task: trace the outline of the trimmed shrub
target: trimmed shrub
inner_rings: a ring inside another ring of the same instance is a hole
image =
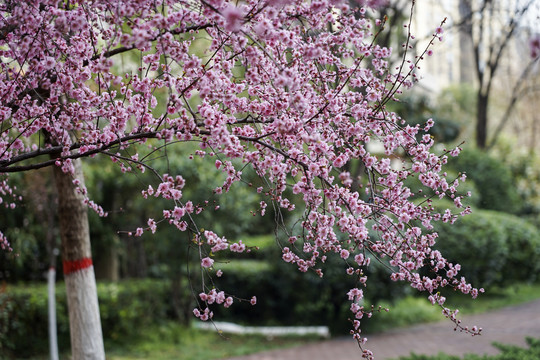
[[[468,178],[474,182],[479,194],[473,194],[473,196],[479,196],[479,207],[486,209],[500,211],[510,213],[517,213],[520,209],[519,195],[513,182],[511,171],[499,160],[490,156],[486,153],[478,150],[466,149],[457,157],[449,159],[448,165],[457,172],[462,172],[466,173]]]
[[[459,219],[455,224],[444,223],[440,222],[434,223],[434,230],[440,234],[434,249],[439,250],[451,263],[462,265],[460,274],[476,287],[485,287],[502,283],[503,277],[502,269],[506,264],[509,252],[506,230],[497,217],[488,212],[476,209],[472,214]]]
[[[477,287],[502,286],[515,282],[532,281],[537,280],[540,267],[540,236],[535,226],[516,216],[505,213],[477,209],[471,214],[459,219],[455,224],[441,223],[434,223],[434,230],[440,234],[435,247],[452,263],[459,263],[462,267],[460,273]]]
[[[244,299],[249,299],[253,296],[257,296],[257,306],[251,306],[248,302],[236,303],[228,309],[214,308],[215,316],[221,320],[230,321],[252,325],[328,325],[333,332],[340,332],[350,328],[346,320],[348,308],[346,292],[355,285],[352,276],[350,281],[333,281],[336,271],[345,271],[336,263],[332,264],[338,268],[331,266],[325,267],[323,271],[327,270],[322,279],[313,272],[300,273],[294,265],[285,263],[275,254],[276,261],[266,262],[264,267],[250,268],[254,260],[237,260],[228,267],[223,267],[225,273],[217,282],[218,288],[224,288]]]
[[[104,339],[120,341],[137,336],[139,328],[167,319],[172,312],[170,297],[170,283],[163,281],[146,280],[142,281],[129,281],[116,284],[98,284],[98,296]],[[45,284],[37,285],[7,285],[0,293],[0,352],[8,358],[24,358],[48,352],[48,323],[47,288]],[[69,349],[69,323],[64,284],[58,284],[56,290],[58,340],[60,350],[65,351]]]
[[[172,317],[171,288],[169,281],[158,281],[151,279],[146,280],[128,281],[116,283],[106,283],[98,285],[98,294],[101,318],[104,336],[106,339],[121,340],[136,335],[138,328],[157,323],[166,319]]]
[[[0,328],[0,351],[9,358],[23,358],[42,353],[48,353],[48,320],[47,289],[46,285],[35,285],[15,286],[7,285],[0,295],[0,308],[2,312],[1,320],[6,322]],[[61,350],[69,347],[69,322],[67,312],[67,307],[64,287],[58,287],[56,292],[58,343]]]
[[[251,325],[326,325],[334,335],[348,333],[351,324],[346,320],[350,315],[350,305],[346,294],[352,288],[358,286],[355,275],[344,279],[343,275],[347,267],[344,260],[330,256],[321,268],[324,274],[322,279],[315,272],[301,273],[295,265],[285,263],[276,251],[269,256],[265,262],[252,260],[236,260],[224,266],[216,265],[224,271],[223,276],[215,282],[219,288],[224,288],[244,299],[249,299],[253,296],[257,296],[257,305],[253,307],[248,302],[236,303],[228,309],[217,307],[213,309],[217,319]],[[401,298],[412,291],[405,283],[390,281],[390,270],[385,266],[373,260],[366,273],[372,282],[364,291],[368,303],[378,304],[381,300],[387,303]]]
[[[508,257],[505,265],[502,270],[502,277],[505,284],[518,281],[521,282],[533,282],[538,280],[540,272],[540,234],[538,230],[535,226],[519,217],[497,212],[490,212],[495,219],[504,226],[507,240],[508,250]]]

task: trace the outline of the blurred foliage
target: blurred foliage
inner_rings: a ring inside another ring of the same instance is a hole
[[[216,317],[223,320],[252,325],[328,325],[333,333],[350,329],[347,321],[348,309],[346,294],[349,289],[355,285],[354,278],[343,279],[344,266],[336,263],[328,264],[323,271],[327,269],[323,279],[313,272],[301,273],[292,265],[283,262],[278,254],[273,258],[269,259],[270,267],[254,271],[231,267],[225,270],[223,276],[215,282],[218,288],[223,288],[241,298],[248,300],[253,296],[257,296],[257,306],[251,306],[248,301],[237,304],[228,309],[215,308]]]
[[[445,291],[441,291],[447,298],[446,304],[451,307],[459,309],[461,314],[476,314],[525,303],[540,299],[540,282],[530,283],[520,283],[522,282],[503,287],[495,287],[487,288],[485,292],[471,302],[471,294],[465,294],[448,289]]]
[[[457,223],[453,224],[437,222],[433,224],[434,230],[440,234],[435,247],[443,254],[449,262],[462,265],[460,275],[464,277],[476,287],[488,287],[503,281],[503,274],[502,270],[509,254],[509,248],[503,224],[499,223],[498,218],[493,216],[489,213],[476,209],[472,214],[459,219]]]
[[[356,275],[344,277],[345,271],[348,266],[342,259],[336,256],[330,256],[320,267],[325,275],[321,278],[313,271],[302,273],[298,271],[295,265],[283,262],[278,246],[274,246],[262,247],[250,256],[259,256],[263,253],[266,261],[242,260],[237,259],[223,264],[216,262],[213,267],[224,270],[222,277],[215,280],[215,285],[245,300],[249,300],[253,296],[257,296],[257,306],[253,307],[246,301],[233,305],[230,309],[215,308],[216,317],[223,320],[252,325],[327,325],[333,335],[349,333],[350,323],[346,320],[350,315],[347,293],[352,287],[363,287],[357,280]],[[405,283],[390,281],[390,269],[381,262],[372,259],[371,265],[365,272],[371,283],[363,290],[369,304],[392,303],[413,292]]]
[[[41,352],[48,351],[48,323],[47,290],[46,285],[38,286],[13,287],[4,285],[0,294],[0,353],[9,358],[23,358]],[[69,325],[67,317],[66,299],[57,305],[58,335],[59,348],[69,347]]]
[[[521,214],[527,217],[536,224],[540,226],[540,157],[537,153],[521,148],[513,141],[501,138],[493,150],[493,155],[507,166],[512,176],[513,181],[512,185],[518,194],[521,204]]]
[[[509,250],[506,263],[501,270],[503,274],[503,285],[509,285],[516,282],[531,282],[539,280],[540,272],[540,234],[537,227],[524,220],[523,218],[515,216],[510,216],[506,214],[492,212],[491,215],[496,219],[504,226],[506,235],[506,240]]]
[[[408,125],[414,126],[418,124],[421,126],[430,118],[434,119],[435,125],[427,132],[433,136],[436,142],[448,143],[457,139],[460,134],[462,126],[451,114],[441,113],[438,112],[439,107],[430,100],[427,95],[416,93],[400,98],[400,101],[388,105],[388,109],[397,113],[401,118],[405,120]],[[423,133],[417,135],[419,142]]]
[[[476,121],[475,111],[476,107],[476,90],[469,84],[460,84],[450,86],[444,89],[435,97],[430,94],[426,94],[425,91],[409,92],[408,95],[400,97],[399,102],[388,104],[388,110],[396,112],[406,123],[412,126],[419,124],[422,126],[429,118],[433,119],[435,123],[428,133],[433,136],[436,142],[446,144],[455,143],[468,139],[469,134],[474,133],[474,125]],[[420,141],[421,134],[418,138]]]
[[[434,113],[437,119],[440,118],[452,120],[460,129],[460,134],[463,135],[472,134],[475,128],[476,118],[475,114],[477,101],[476,90],[472,84],[456,84],[443,89],[436,98],[434,107]]]
[[[183,233],[161,221],[155,234],[146,233],[138,238],[126,235],[138,227],[146,227],[147,218],[161,219],[163,209],[174,208],[174,202],[161,199],[144,200],[140,192],[150,185],[156,188],[159,183],[158,177],[150,171],[142,172],[136,170],[123,174],[119,165],[98,157],[85,162],[85,176],[90,199],[101,205],[109,215],[103,219],[90,209],[89,216],[94,261],[97,275],[108,279],[113,269],[99,270],[113,265],[108,264],[115,257],[119,259],[118,270],[120,277],[162,277],[174,278],[183,269],[186,262],[195,259],[187,253],[191,237],[187,232]],[[187,180],[182,201],[189,200],[205,209],[200,214],[192,216],[200,227],[209,228],[233,241],[250,234],[268,234],[274,227],[272,206],[268,208],[266,217],[252,215],[260,208],[261,196],[253,188],[260,185],[260,180],[246,169],[244,173],[244,182],[233,184],[228,194],[217,195],[211,191],[222,185],[226,176],[214,167],[215,157],[202,158],[193,154],[197,147],[188,143],[178,149],[161,150],[151,153],[151,149],[142,152],[140,156],[148,156],[149,164],[159,173],[179,173]],[[17,187],[24,190],[21,202],[15,209],[0,208],[2,220],[2,229],[12,243],[14,253],[0,252],[0,278],[10,282],[40,280],[50,263],[44,234],[54,228],[42,214],[54,214],[55,199],[51,200],[39,195],[53,192],[50,175],[47,171],[16,174],[12,179]],[[56,230],[54,236],[57,245],[59,240]]]
[[[410,295],[400,299],[389,299],[373,303],[375,310],[372,317],[368,318],[367,317],[362,320],[362,328],[364,333],[371,334],[396,329],[420,323],[432,322],[441,320],[441,309],[431,304],[426,297],[416,297]]]
[[[191,327],[182,326],[174,322],[168,322],[155,326],[141,330],[144,334],[139,341],[126,344],[112,344],[106,342],[107,360],[129,360],[142,359],[165,360],[213,360],[245,355],[272,349],[281,349],[300,345],[319,340],[321,338],[315,335],[303,336],[297,336],[293,335],[279,336],[228,334],[223,334],[213,330],[202,330]],[[34,360],[48,360],[44,358]]]
[[[2,230],[10,242],[14,252],[0,251],[0,280],[14,281],[25,280],[35,281],[44,279],[44,274],[51,264],[50,255],[52,251],[59,244],[59,237],[54,225],[54,216],[56,205],[56,200],[51,187],[52,169],[42,169],[36,171],[12,174],[9,181],[16,189],[17,194],[23,198],[16,202],[16,206],[13,210],[0,205],[0,215]]]
[[[535,339],[531,337],[527,337],[526,340],[529,348],[524,348],[517,346],[498,343],[492,344],[501,351],[499,354],[493,355],[487,355],[467,354],[462,357],[444,354],[443,353],[433,356],[412,354],[406,357],[400,357],[399,360],[535,360],[540,359],[540,339]]]
[[[540,235],[536,227],[519,217],[504,213],[475,209],[473,213],[460,219],[454,224],[438,222],[434,223],[434,230],[440,234],[435,247],[451,262],[461,264],[460,274],[477,287],[503,286],[525,281],[537,281],[540,270]],[[439,204],[440,208],[444,208],[444,204]]]
[[[171,316],[173,310],[168,300],[171,295],[167,282],[152,280],[139,280],[114,283],[98,284],[98,299],[100,306],[100,313],[104,338],[120,342],[133,342],[140,334],[139,329],[165,320]],[[47,289],[46,285],[27,285],[22,286],[8,285],[0,292],[0,353],[9,358],[23,358],[48,352],[48,320]],[[69,324],[65,288],[63,284],[56,287],[57,321],[59,348],[61,352],[69,349]]]
[[[468,179],[473,181],[477,190],[477,194],[472,194],[479,197],[478,205],[480,208],[494,210],[509,213],[518,213],[521,209],[522,204],[520,201],[512,176],[510,169],[502,162],[498,159],[484,152],[474,149],[466,149],[461,152],[459,156],[450,158],[447,165],[456,172],[466,173]]]

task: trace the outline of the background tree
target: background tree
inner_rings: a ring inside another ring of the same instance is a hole
[[[197,256],[200,281],[194,315],[204,321],[212,319],[215,305],[230,306],[239,299],[215,286],[214,278],[224,275],[219,265],[221,252],[241,253],[252,250],[240,241],[231,241],[210,224],[201,225],[205,213],[220,212],[220,205],[211,199],[225,197],[232,187],[244,185],[265,197],[251,213],[264,216],[272,206],[277,225],[286,237],[281,249],[282,259],[304,272],[311,271],[323,277],[322,264],[332,255],[345,265],[345,272],[357,285],[346,294],[351,303],[353,335],[362,346],[366,341],[360,334],[360,320],[373,311],[362,306],[367,267],[373,258],[389,267],[392,281],[404,281],[424,293],[462,330],[477,335],[481,329],[462,327],[438,290],[447,286],[476,297],[479,292],[459,276],[459,267],[431,249],[437,238],[432,222],[451,223],[471,210],[463,205],[456,189],[464,177],[448,179],[442,168],[450,156],[458,156],[459,148],[436,154],[431,151],[435,141],[427,133],[434,121],[410,127],[386,107],[413,84],[415,69],[421,57],[403,60],[396,73],[389,69],[387,60],[392,51],[377,44],[385,21],[365,19],[365,9],[350,8],[346,2],[256,1],[237,3],[221,1],[65,1],[27,1],[1,4],[0,38],[3,60],[0,75],[0,165],[2,202],[15,208],[8,175],[54,165],[62,241],[63,264],[69,301],[73,358],[104,358],[98,315],[85,205],[105,217],[105,211],[87,196],[80,164],[83,158],[102,156],[112,159],[123,172],[150,172],[157,183],[144,186],[141,197],[163,201],[161,209],[127,234],[138,237],[170,224],[186,247]],[[170,147],[196,144],[188,159],[202,158],[207,166],[223,174],[223,180],[198,204],[185,189],[187,178],[169,163],[165,172],[154,165],[153,159],[171,157]],[[455,211],[434,209],[428,196],[419,204],[412,201],[413,193],[403,182],[414,175],[439,198],[450,197]],[[354,159],[361,161],[366,183],[353,189],[351,174],[343,169]],[[391,167],[396,152],[408,160],[398,168]],[[367,143],[380,142],[384,149],[381,154],[373,153]],[[136,66],[122,60],[132,52],[141,60]],[[288,227],[284,213],[295,214],[298,221]],[[259,177],[258,183],[250,181],[248,168]],[[420,268],[431,267],[431,275],[420,275]],[[442,34],[439,28],[429,45]],[[2,247],[10,246],[1,234]],[[371,352],[364,350],[363,357],[372,358]],[[379,1],[370,1],[368,5],[379,6]],[[256,297],[246,300],[255,305]]]
[[[518,100],[525,97],[524,92],[532,90],[524,84],[538,60],[536,56],[530,61],[524,61],[519,52],[526,53],[520,47],[520,42],[523,37],[529,37],[530,33],[523,33],[528,25],[535,26],[529,23],[529,19],[533,19],[538,16],[538,4],[533,0],[517,1],[477,0],[460,0],[460,13],[462,17],[456,23],[458,30],[469,37],[474,58],[473,64],[478,86],[476,108],[476,145],[483,149],[491,146],[495,143],[500,132],[508,120]],[[501,68],[517,68],[518,75],[508,83],[504,82],[504,88],[513,90],[492,139],[488,141],[489,108],[493,92]]]

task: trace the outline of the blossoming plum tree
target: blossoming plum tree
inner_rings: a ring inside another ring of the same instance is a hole
[[[443,309],[443,314],[455,322],[457,328],[478,335],[480,329],[463,327],[437,290],[448,286],[476,297],[479,291],[459,276],[459,265],[447,262],[441,253],[432,249],[438,234],[431,232],[433,221],[451,222],[471,210],[463,206],[456,187],[465,178],[449,179],[442,169],[449,156],[456,156],[460,149],[432,151],[434,142],[426,132],[434,123],[429,119],[424,126],[409,127],[398,115],[387,110],[386,105],[414,84],[416,67],[422,56],[403,60],[398,68],[389,70],[387,60],[392,50],[377,45],[377,37],[384,28],[384,20],[371,21],[363,7],[354,7],[342,0],[253,0],[230,2],[223,0],[100,0],[84,1],[32,0],[1,2],[0,7],[0,99],[0,202],[14,208],[17,190],[10,187],[9,174],[53,166],[58,190],[63,259],[68,297],[73,357],[103,359],[104,355],[85,211],[86,206],[105,216],[105,212],[87,196],[80,168],[83,157],[107,156],[126,172],[153,171],[160,183],[142,190],[143,198],[163,198],[171,201],[159,219],[149,219],[146,225],[132,231],[132,237],[155,231],[158,226],[172,226],[190,235],[199,252],[203,277],[195,315],[202,320],[212,319],[211,305],[232,306],[236,298],[225,289],[214,289],[211,279],[222,274],[214,255],[221,251],[246,252],[245,244],[230,241],[197,222],[197,216],[204,209],[183,196],[184,178],[172,170],[162,175],[152,168],[148,154],[164,153],[168,147],[196,143],[199,149],[192,155],[206,158],[227,177],[222,185],[209,191],[224,197],[232,186],[240,186],[248,166],[261,177],[263,186],[252,188],[266,197],[257,212],[263,217],[268,202],[278,211],[297,212],[302,219],[298,228],[288,229],[288,244],[282,248],[284,260],[304,272],[314,271],[323,276],[318,266],[330,256],[339,256],[347,266],[346,276],[355,276],[359,285],[346,294],[351,302],[352,335],[363,345],[359,322],[372,311],[362,306],[365,271],[372,258],[387,263],[393,280],[406,281]],[[416,177],[434,198],[451,198],[456,208],[439,213],[431,205],[429,195],[421,202],[412,202],[413,192],[404,185],[405,178]],[[352,165],[363,168],[364,186],[349,171]],[[374,141],[383,145],[385,151],[375,154],[369,147]],[[141,62],[133,67],[126,57],[135,54]],[[3,250],[11,250],[8,241],[0,232]],[[377,6],[381,1],[369,1],[359,6]],[[396,155],[403,159],[403,165],[393,166]],[[433,272],[421,276],[419,270],[426,267]],[[373,355],[365,349],[363,355],[368,358]],[[441,35],[439,27],[432,40]]]

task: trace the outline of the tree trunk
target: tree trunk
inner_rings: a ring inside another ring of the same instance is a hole
[[[477,99],[477,113],[476,136],[476,144],[479,149],[485,149],[487,144],[487,137],[488,115],[488,96],[479,91]]]
[[[92,263],[87,208],[83,201],[83,196],[76,191],[72,175],[63,173],[60,168],[54,167],[55,181],[58,194],[58,213],[62,245],[62,257],[70,325],[70,330],[72,353],[73,360],[104,360],[105,356],[101,326],[94,269]],[[83,183],[82,169],[80,160],[74,160],[75,177]]]

